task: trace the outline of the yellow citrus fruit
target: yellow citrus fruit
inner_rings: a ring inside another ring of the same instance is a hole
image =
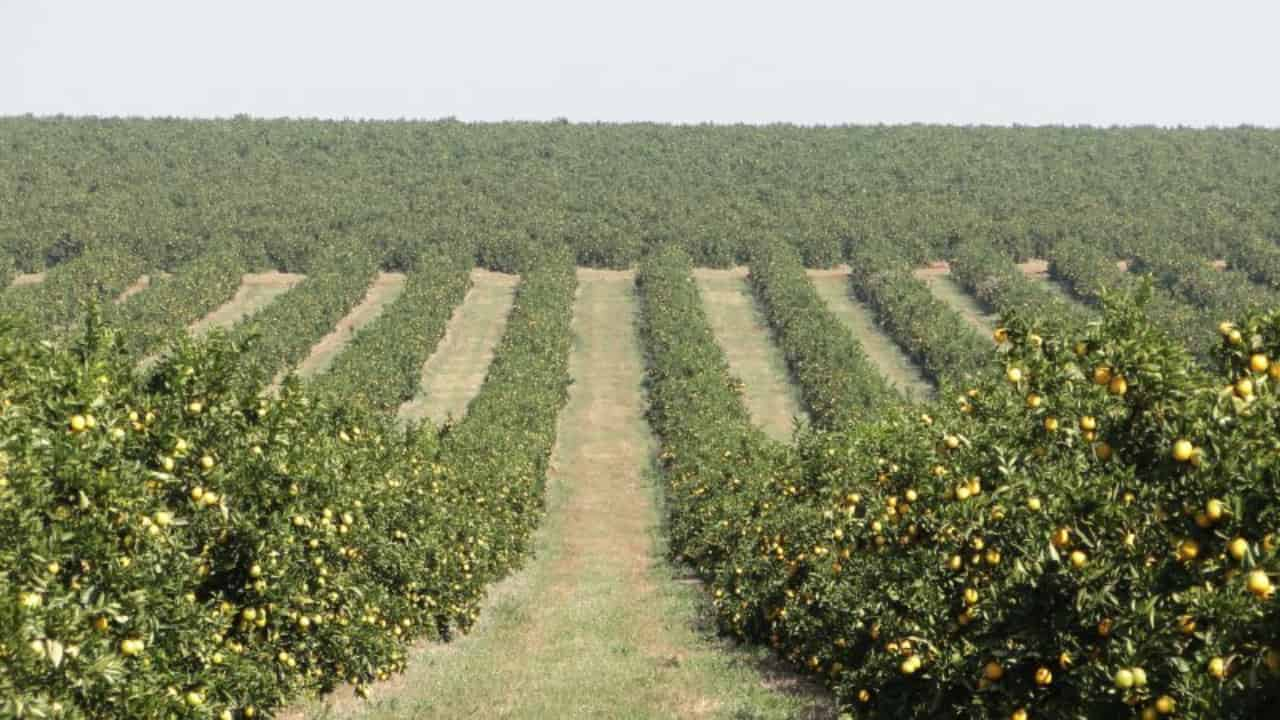
[[[1259,570],[1253,570],[1246,577],[1246,584],[1248,591],[1257,596],[1263,598],[1269,597],[1274,591],[1273,586],[1266,572]]]
[[[1198,541],[1191,539],[1185,539],[1179,543],[1177,550],[1177,556],[1180,561],[1188,562],[1197,558],[1200,550]]]
[[[1190,460],[1194,452],[1194,447],[1190,441],[1186,439],[1179,439],[1173,444],[1172,455],[1177,462],[1186,462]]]
[[[1006,377],[1008,381],[1015,384],[1021,382],[1023,378],[1023,373],[1021,369],[1016,367],[1009,367],[1006,372]]]
[[[1113,395],[1118,396],[1126,395],[1128,386],[1126,379],[1122,376],[1114,376],[1108,384],[1108,392]]]
[[[1194,618],[1189,615],[1183,615],[1178,617],[1179,631],[1185,635],[1190,635],[1194,633],[1196,628],[1196,623]]]
[[[1224,659],[1220,657],[1214,657],[1208,662],[1207,670],[1210,675],[1216,679],[1221,679],[1225,677],[1226,671],[1226,664]]]
[[[1157,712],[1161,715],[1171,715],[1176,709],[1176,702],[1170,695],[1161,695],[1156,701],[1154,706]]]
[[[1095,367],[1092,375],[1094,384],[1105,386],[1111,382],[1112,378],[1112,372],[1109,366],[1103,365]]]
[[[1242,561],[1248,553],[1249,545],[1245,538],[1237,537],[1231,540],[1228,545],[1228,551],[1232,558],[1238,561]]]
[[[1251,370],[1256,373],[1262,373],[1267,371],[1270,365],[1268,357],[1264,354],[1260,353],[1255,353],[1250,358],[1249,365]]]
[[[1134,677],[1132,671],[1126,668],[1122,668],[1115,673],[1113,680],[1116,687],[1123,690],[1127,690],[1133,687],[1135,683]]]
[[[1003,667],[997,662],[993,660],[985,663],[983,670],[983,677],[992,682],[1000,680],[1004,674]]]
[[[1053,677],[1051,670],[1047,667],[1041,666],[1035,671],[1034,680],[1037,685],[1042,686],[1047,686],[1052,683]]]

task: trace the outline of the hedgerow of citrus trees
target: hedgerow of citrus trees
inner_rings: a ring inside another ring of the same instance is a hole
[[[800,388],[806,405],[815,422],[824,427],[841,426],[858,416],[865,417],[894,398],[893,392],[867,358],[859,343],[819,296],[808,278],[796,249],[775,239],[764,239],[752,250],[749,280],[754,292],[762,306]]]
[[[289,380],[277,399],[262,396],[264,379],[240,348],[215,336],[209,345],[184,341],[139,384],[109,332],[93,326],[72,350],[27,341],[10,326],[0,331],[0,569],[0,716],[258,718],[299,692],[384,677],[402,668],[408,640],[471,625],[485,585],[518,563],[541,508],[542,477],[566,387],[573,274],[567,260],[545,273],[532,268],[495,361],[506,370],[495,370],[479,392],[477,414],[438,439],[434,427],[399,433],[388,415],[315,400]]]
[[[43,281],[31,285],[7,288],[0,292],[0,311],[12,315],[21,315],[29,321],[31,326],[46,334],[55,334],[72,329],[91,303],[109,303],[148,270],[142,259],[113,247],[108,246],[94,249],[49,271]]]
[[[214,120],[10,117],[0,121],[0,246],[25,271],[39,271],[102,243],[145,258],[148,268],[177,268],[204,250],[209,238],[233,237],[266,247],[270,266],[304,274],[315,244],[333,242],[369,246],[378,255],[403,237],[487,245],[484,264],[497,255],[569,241],[580,262],[625,267],[644,250],[664,242],[682,243],[699,265],[727,265],[743,257],[751,238],[762,232],[786,233],[811,266],[836,260],[833,239],[887,239],[914,257],[946,257],[955,238],[984,237],[1022,257],[1068,236],[1084,237],[1111,252],[1132,237],[1154,237],[1214,258],[1236,237],[1276,237],[1277,130],[1261,129],[858,127],[601,125],[563,123],[361,122],[232,119]]]
[[[442,248],[418,259],[408,273],[403,291],[376,319],[357,333],[329,370],[312,381],[314,390],[350,400],[358,400],[383,411],[390,411],[413,396],[420,383],[422,366],[441,339],[453,311],[463,299],[471,284],[469,272],[473,261],[470,251],[460,248]]]
[[[889,244],[866,242],[850,248],[851,281],[854,293],[875,310],[879,321],[890,335],[922,368],[929,377],[939,384],[949,381],[959,381],[978,372],[989,346],[958,314],[936,298],[923,281],[913,277],[912,268]]]
[[[1200,373],[1175,343],[1152,331],[1139,310],[1121,303],[1109,310],[1103,323],[1078,337],[1060,337],[1014,318],[1000,336],[1008,346],[993,373],[923,417],[887,412],[880,420],[802,438],[794,457],[780,452],[749,431],[712,348],[693,330],[697,312],[671,308],[684,293],[678,265],[665,267],[666,282],[653,281],[664,265],[653,263],[642,276],[655,426],[660,434],[677,551],[709,580],[719,621],[727,631],[771,644],[792,661],[824,677],[850,713],[869,717],[1138,717],[1257,717],[1280,695],[1280,613],[1274,595],[1280,515],[1273,431],[1280,407],[1272,358],[1280,349],[1280,314],[1225,327],[1220,378]]]
[[[214,243],[212,249],[193,260],[168,277],[151,277],[146,291],[134,294],[121,303],[104,305],[102,311],[111,324],[126,331],[120,336],[131,355],[139,359],[156,351],[169,338],[231,299],[239,288],[247,265],[237,242]]]
[[[1023,273],[1008,256],[991,244],[981,241],[969,241],[957,246],[950,262],[951,275],[979,301],[1001,314],[1032,309],[1046,326],[1060,333],[1079,331],[1094,315],[1087,307],[1068,302]]]
[[[1255,282],[1268,286],[1274,290],[1280,290],[1280,248],[1274,240],[1252,236],[1245,236],[1228,246],[1226,257],[1228,267],[1232,270],[1245,274]]]
[[[1215,334],[1212,327],[1213,316],[1184,302],[1180,302],[1168,289],[1153,283],[1144,287],[1140,278],[1121,269],[1112,256],[1102,249],[1076,239],[1068,239],[1055,244],[1046,251],[1051,276],[1071,291],[1073,295],[1094,305],[1100,305],[1102,296],[1107,292],[1125,292],[1139,294],[1143,297],[1142,307],[1149,320],[1171,337],[1180,338],[1199,360],[1207,361],[1215,344]]]
[[[336,323],[362,300],[378,269],[377,258],[362,247],[332,247],[323,251],[304,280],[261,310],[236,324],[230,332],[238,339],[255,338],[248,356],[258,371],[269,379],[277,373],[302,361],[315,343],[331,331]]]

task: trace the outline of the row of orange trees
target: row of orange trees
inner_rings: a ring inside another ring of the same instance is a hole
[[[935,383],[963,380],[977,373],[988,348],[988,342],[976,333],[957,312],[935,297],[925,282],[912,275],[915,265],[903,257],[890,242],[863,242],[850,249],[849,261],[852,290],[864,302],[873,309],[886,332],[901,346]]]
[[[797,249],[776,240],[759,242],[752,252],[749,280],[800,388],[806,407],[816,423],[823,427],[842,426],[857,417],[868,417],[896,397],[846,326],[834,315],[809,281]]]
[[[568,256],[560,254],[528,269],[492,370],[466,419],[441,436],[436,428],[398,429],[388,415],[287,382],[278,397],[267,396],[252,344],[217,334],[208,342],[183,341],[141,379],[112,330],[94,324],[70,347],[29,342],[28,330],[7,323],[0,332],[0,610],[0,717],[263,717],[301,692],[386,677],[403,666],[408,641],[471,625],[486,585],[520,563],[542,505],[542,481],[566,387],[574,277]]]
[[[383,411],[392,411],[415,394],[419,386],[423,364],[438,345],[452,314],[471,286],[472,255],[469,248],[448,246],[413,260],[402,292],[377,318],[358,332],[327,372],[311,381],[317,391],[361,402]]]
[[[999,334],[1003,350],[989,353],[985,368],[924,415],[885,409],[877,419],[801,437],[793,449],[773,444],[752,429],[688,278],[689,258],[674,249],[653,255],[641,269],[642,329],[650,356],[651,418],[660,436],[674,551],[707,578],[720,624],[728,632],[767,643],[829,684],[848,713],[861,717],[1077,718],[1082,717],[1261,717],[1280,696],[1280,609],[1274,589],[1280,567],[1280,477],[1273,435],[1279,416],[1280,315],[1262,316],[1223,326],[1213,373],[1199,370],[1179,344],[1153,329],[1127,295],[1109,303],[1100,323],[1070,334],[1056,335],[1036,317],[1011,317]]]
[[[0,289],[0,312],[23,315],[46,337],[73,330],[84,314],[89,304],[112,302],[131,284],[147,271],[146,263],[137,256],[113,247],[103,247],[86,253],[64,263],[49,271],[41,282],[25,286]]]

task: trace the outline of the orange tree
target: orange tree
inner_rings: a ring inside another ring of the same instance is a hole
[[[675,551],[708,579],[718,620],[725,631],[767,643],[801,667],[821,675],[850,714],[869,717],[1147,717],[1176,712],[1180,717],[1258,717],[1280,692],[1275,532],[1280,528],[1274,435],[1277,412],[1275,354],[1280,351],[1280,315],[1223,327],[1219,374],[1199,372],[1181,346],[1150,329],[1141,310],[1121,301],[1079,337],[1059,337],[1014,317],[1000,335],[1007,345],[988,373],[922,415],[886,410],[880,419],[802,438],[791,453],[763,440],[745,422],[733,385],[696,308],[678,259],[658,255],[642,270],[643,328],[650,349],[651,419],[660,435]]]
[[[291,379],[276,398],[264,396],[266,378],[239,347],[217,333],[209,343],[184,341],[144,377],[135,376],[123,346],[95,323],[72,348],[28,341],[25,330],[0,326],[0,607],[0,717],[261,717],[303,690],[322,690],[342,681],[363,685],[402,669],[408,640],[471,626],[486,585],[519,564],[541,509],[542,481],[565,393],[574,274],[566,259],[528,272],[492,370],[466,419],[444,435],[430,425],[401,432],[388,415],[311,397]]]

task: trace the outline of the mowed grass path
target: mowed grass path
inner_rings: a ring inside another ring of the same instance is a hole
[[[743,382],[745,402],[754,422],[774,439],[789,440],[793,434],[794,418],[805,416],[798,389],[791,381],[784,354],[774,341],[771,330],[763,313],[757,306],[747,279],[747,268],[738,268],[726,270],[699,268],[694,271],[706,313],[718,343],[725,352],[731,372]]]
[[[307,358],[297,366],[296,373],[304,379],[327,371],[341,352],[359,330],[378,317],[386,306],[396,299],[404,289],[406,277],[403,273],[378,273],[362,301],[337,323],[334,329],[312,347]]]
[[[374,686],[366,704],[343,692],[303,713],[306,717],[390,718],[761,718],[830,717],[821,697],[781,677],[762,675],[754,660],[697,627],[702,589],[676,579],[662,555],[657,500],[649,472],[655,449],[644,417],[643,360],[635,331],[634,279],[632,273],[582,269],[575,308],[570,397],[561,415],[548,488],[548,513],[535,541],[536,555],[529,567],[494,588],[472,633],[448,644],[427,644],[412,655],[406,675]]]
[[[460,418],[464,415],[468,404],[482,385],[495,349],[501,339],[514,298],[518,276],[476,269],[472,271],[472,287],[449,321],[445,334],[434,352],[424,365],[418,394],[399,408],[399,418],[405,421],[418,421],[426,419],[438,425],[450,417]]]
[[[843,266],[828,270],[809,270],[808,274],[817,292],[831,310],[854,335],[866,354],[882,375],[908,400],[923,402],[934,397],[935,389],[919,368],[910,358],[875,321],[875,313],[853,296],[848,266]]]
[[[229,328],[240,320],[259,311],[280,295],[292,288],[304,279],[304,275],[274,272],[248,274],[244,276],[240,287],[232,299],[190,326],[189,331],[192,335],[200,336],[215,328]]]

